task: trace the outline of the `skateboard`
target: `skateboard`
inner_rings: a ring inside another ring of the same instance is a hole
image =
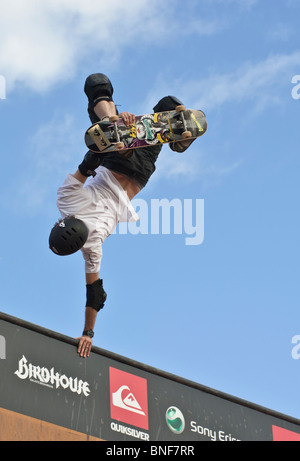
[[[207,123],[205,115],[201,110],[186,109],[184,105],[177,106],[175,110],[144,115],[135,117],[135,123],[127,127],[118,115],[110,117],[108,121],[102,121],[94,124],[85,132],[85,143],[89,150],[98,153],[104,153],[112,151],[117,151],[122,154],[126,155],[130,149],[147,147],[155,145],[163,144],[195,139],[203,135],[207,129]]]

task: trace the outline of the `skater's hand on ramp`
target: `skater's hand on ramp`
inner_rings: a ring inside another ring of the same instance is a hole
[[[81,336],[83,337],[77,338],[79,341],[78,349],[77,351],[81,357],[89,357],[92,345],[92,340],[90,337],[86,336]]]

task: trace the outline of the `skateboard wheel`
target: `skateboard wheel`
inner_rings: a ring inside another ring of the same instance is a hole
[[[119,120],[119,116],[117,115],[112,115],[114,116],[110,116],[109,119],[109,120],[111,123],[116,122]]]
[[[176,111],[179,112],[181,112],[185,110],[185,106],[183,105],[179,105],[176,107]]]
[[[125,147],[125,144],[123,142],[119,142],[115,144],[115,146],[117,149],[121,149]]]
[[[192,137],[192,133],[190,131],[186,131],[182,133],[182,137],[185,139]]]

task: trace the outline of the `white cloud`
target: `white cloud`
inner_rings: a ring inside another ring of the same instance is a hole
[[[211,75],[207,74],[199,80],[178,79],[173,81],[172,88],[168,87],[168,79],[162,76],[158,76],[156,84],[149,94],[147,103],[151,108],[158,94],[172,94],[179,95],[188,107],[203,109],[208,117],[208,133],[203,136],[209,136],[210,120],[213,115],[215,124],[222,124],[226,107],[236,107],[237,113],[243,113],[245,125],[258,113],[274,105],[290,100],[290,78],[300,64],[300,51],[289,54],[272,56],[262,61],[254,63],[245,63],[235,70],[223,74]],[[178,179],[188,181],[199,179],[207,184],[211,184],[232,173],[241,166],[243,162],[233,157],[226,160],[218,158],[215,152],[208,155],[202,148],[202,141],[200,137],[193,145],[180,159],[174,158],[174,153],[165,150],[160,156],[158,171],[154,178],[158,180],[164,178],[171,180]],[[221,114],[219,119],[217,114]]]
[[[250,62],[245,63],[236,69],[229,72],[214,74],[207,73],[199,79],[186,79],[188,78],[173,79],[171,88],[170,89],[168,77],[159,75],[155,86],[149,95],[147,104],[151,107],[155,100],[158,94],[168,94],[172,93],[180,96],[183,101],[187,106],[200,109],[211,112],[227,104],[231,105],[246,102],[252,102],[252,107],[261,110],[267,107],[271,104],[278,103],[285,97],[287,101],[290,96],[290,88],[286,86],[290,83],[291,75],[295,74],[300,65],[300,52],[298,51],[285,55],[281,54],[271,56],[262,61],[254,63]],[[286,93],[281,90],[286,87],[289,89]]]
[[[109,55],[112,61],[122,47],[127,45],[135,38],[145,39],[150,30],[161,27],[160,20],[152,19],[152,10],[158,8],[159,0],[153,0],[150,7],[145,8],[145,2],[138,0],[131,0],[130,5],[122,0],[113,0],[109,2],[90,0],[10,0],[10,2],[0,2],[0,65],[1,73],[5,75],[10,89],[16,81],[22,81],[26,86],[39,90],[46,89],[58,80],[68,78],[75,70],[81,60],[88,56],[94,55],[95,59],[99,61]]]
[[[203,105],[211,109],[229,103],[239,103],[252,101],[257,109],[263,109],[271,104],[280,102],[285,94],[282,90],[290,80],[290,76],[300,63],[300,53],[298,51],[288,55],[278,55],[272,56],[263,61],[256,63],[247,63],[243,65],[235,71],[222,75],[211,76],[208,82],[202,82],[195,88],[199,90],[200,97],[199,103],[201,99]],[[286,99],[287,101],[289,96],[287,92]]]
[[[36,91],[44,91],[59,81],[71,78],[80,66],[86,61],[95,63],[95,68],[103,66],[112,68],[116,64],[124,49],[129,46],[137,46],[142,43],[158,44],[168,36],[193,33],[204,35],[213,34],[218,28],[216,21],[195,20],[191,17],[184,19],[185,23],[183,28],[181,17],[176,9],[177,2],[153,0],[149,3],[145,0],[131,0],[127,3],[122,0],[112,0],[108,2],[95,0],[12,0],[0,3],[0,69],[7,82],[9,92],[17,81]]]

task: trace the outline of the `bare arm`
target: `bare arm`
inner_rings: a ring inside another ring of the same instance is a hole
[[[78,352],[81,357],[89,357],[92,345],[92,338],[84,335],[79,338]],[[87,306],[85,312],[85,318],[84,331],[89,330],[94,330],[95,325],[98,312],[92,308]],[[100,278],[98,273],[90,274],[86,274],[86,283],[91,284]]]
[[[100,120],[104,117],[107,116],[111,116],[116,115],[116,111],[115,104],[111,101],[107,101],[103,100],[98,102],[94,108],[94,111],[97,116]],[[135,121],[135,116],[129,112],[125,111],[118,115],[124,120],[124,123],[128,126],[134,123]]]

